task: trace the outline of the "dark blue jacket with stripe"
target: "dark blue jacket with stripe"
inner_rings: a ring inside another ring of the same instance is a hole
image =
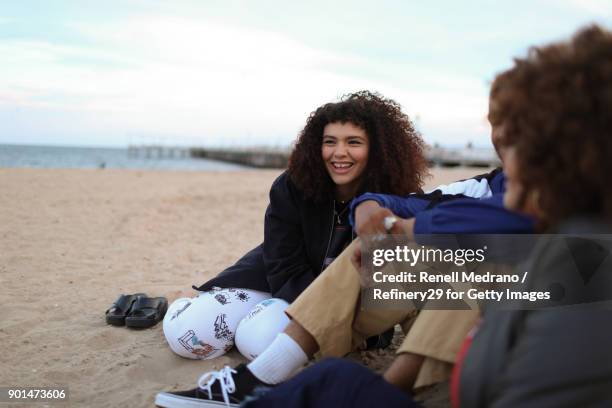
[[[439,234],[510,234],[533,233],[534,222],[531,218],[518,213],[509,211],[503,207],[503,194],[505,190],[505,175],[500,167],[491,172],[447,185],[438,186],[435,190],[422,194],[413,194],[403,197],[391,195],[367,193],[356,198],[351,204],[351,214],[350,218],[352,225],[354,218],[354,208],[364,201],[373,200],[402,218],[415,218],[414,234],[418,235]]]

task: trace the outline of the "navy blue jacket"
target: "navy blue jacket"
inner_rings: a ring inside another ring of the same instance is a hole
[[[415,218],[414,234],[418,235],[441,234],[511,234],[532,233],[534,229],[534,220],[530,217],[517,213],[509,211],[503,207],[503,194],[505,190],[505,175],[500,167],[491,172],[444,186],[440,186],[433,191],[423,194],[414,194],[404,197],[382,194],[367,193],[356,198],[351,204],[351,222],[354,226],[354,211],[357,205],[365,201],[373,200],[402,218]]]

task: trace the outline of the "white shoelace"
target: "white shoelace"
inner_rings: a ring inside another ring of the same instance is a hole
[[[221,390],[225,404],[229,407],[230,405],[228,394],[235,392],[235,384],[232,375],[238,372],[229,366],[225,366],[222,370],[207,372],[200,377],[198,381],[198,387],[202,390],[208,392],[209,399],[212,399],[212,386],[217,380],[219,381]]]

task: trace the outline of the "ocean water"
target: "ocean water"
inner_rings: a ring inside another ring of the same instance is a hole
[[[150,150],[148,158],[144,151],[131,152],[126,148],[98,148],[38,146],[0,145],[0,168],[24,168],[110,168],[156,170],[222,171],[245,170],[245,166],[205,159],[198,159],[182,156],[177,152],[171,158],[167,150],[164,157],[158,157],[159,152]]]

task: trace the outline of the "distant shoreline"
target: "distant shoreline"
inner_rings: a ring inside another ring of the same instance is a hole
[[[186,157],[166,157],[162,158],[130,157],[127,148],[115,148],[44,146],[25,145],[0,145],[0,168],[39,168],[62,169],[115,169],[154,170],[210,171],[237,171],[249,169],[248,167],[236,164],[227,163],[215,160]]]

